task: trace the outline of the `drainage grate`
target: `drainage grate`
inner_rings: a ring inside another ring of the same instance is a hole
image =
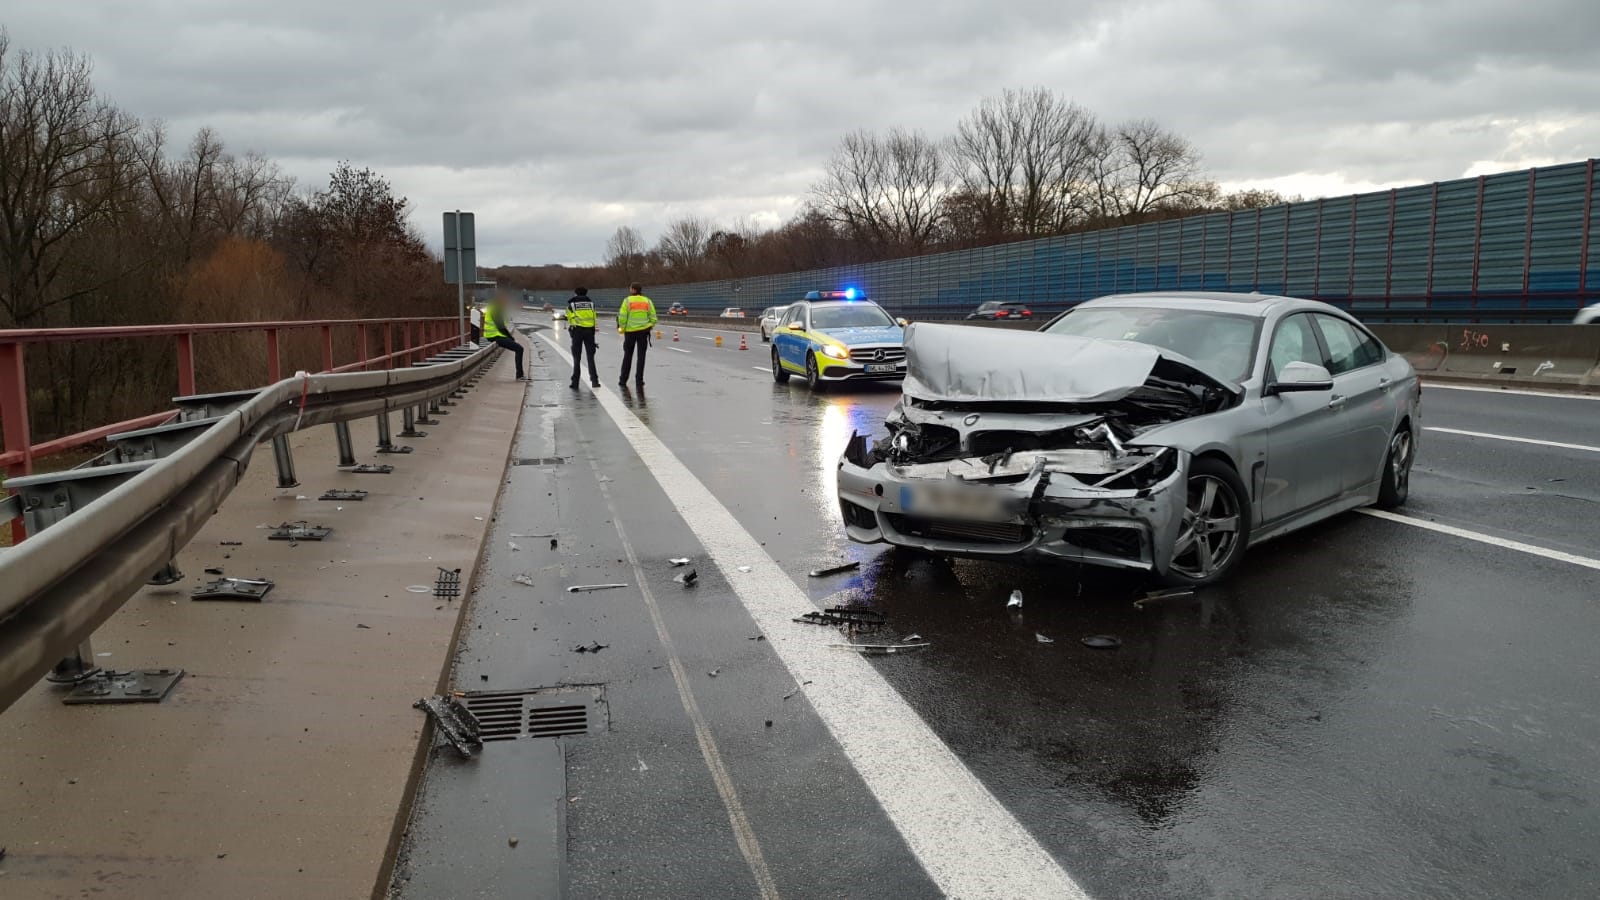
[[[605,709],[600,687],[575,688],[568,687],[535,689],[528,691],[495,691],[471,692],[461,695],[461,701],[479,723],[481,739],[485,742],[581,735],[604,730]]]
[[[565,464],[568,459],[560,457],[546,457],[544,458],[520,458],[513,461],[513,465],[518,466],[547,467]]]

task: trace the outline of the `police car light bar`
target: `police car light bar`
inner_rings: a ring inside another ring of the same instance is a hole
[[[806,294],[805,299],[810,300],[843,300],[850,301],[867,299],[864,293],[853,287],[840,291],[811,291]]]

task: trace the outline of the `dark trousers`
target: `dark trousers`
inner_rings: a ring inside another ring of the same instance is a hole
[[[515,359],[516,378],[524,378],[523,357],[524,351],[521,345],[514,339],[508,336],[499,336],[491,339],[493,343],[512,352]]]
[[[481,342],[482,336],[481,326],[477,324],[470,324],[471,340],[475,343]]]
[[[596,348],[596,332],[595,328],[569,327],[573,360],[573,370],[571,384],[574,388],[580,384],[581,366],[586,350],[589,376],[592,384],[599,385],[599,379],[596,368],[595,354]]]
[[[651,333],[649,329],[637,331],[625,333],[624,338],[623,357],[619,382],[625,384],[628,380],[632,362],[635,352],[638,356],[638,365],[634,383],[643,386],[644,380],[645,360],[650,343]]]

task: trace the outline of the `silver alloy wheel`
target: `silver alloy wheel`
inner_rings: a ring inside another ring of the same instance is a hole
[[[1176,544],[1171,568],[1186,577],[1195,580],[1205,579],[1227,566],[1239,549],[1240,503],[1232,488],[1220,478],[1202,474],[1190,478],[1188,485],[1188,499],[1179,536]]]
[[[1389,453],[1389,460],[1392,484],[1396,493],[1403,497],[1408,491],[1409,473],[1412,465],[1413,453],[1413,444],[1410,429],[1402,429],[1392,438]]]

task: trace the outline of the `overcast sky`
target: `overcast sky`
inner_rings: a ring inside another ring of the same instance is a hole
[[[72,0],[13,3],[0,17],[16,48],[70,47],[93,57],[100,89],[135,115],[165,121],[175,144],[208,125],[235,151],[254,150],[275,158],[305,186],[320,186],[341,157],[379,170],[415,205],[417,225],[437,244],[441,210],[459,207],[477,212],[481,265],[596,261],[615,227],[632,223],[653,241],[665,221],[684,214],[775,225],[794,213],[839,135],[857,128],[913,127],[942,136],[980,99],[1008,87],[1047,86],[1107,119],[1153,117],[1193,140],[1204,155],[1208,172],[1227,187],[1264,186],[1311,197],[1587,158],[1600,148],[1600,3],[1595,0],[1153,0],[1013,0],[1009,2],[676,0],[672,2],[329,0]]]

